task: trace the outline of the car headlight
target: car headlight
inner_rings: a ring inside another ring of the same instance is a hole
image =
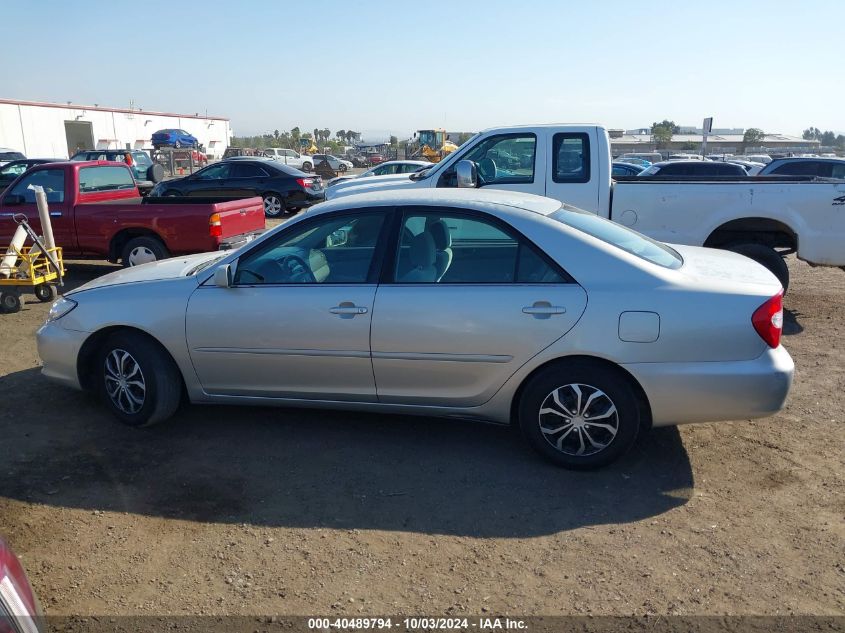
[[[49,311],[47,318],[47,322],[51,322],[59,319],[67,314],[71,311],[78,305],[76,301],[63,297],[61,297],[53,303]]]

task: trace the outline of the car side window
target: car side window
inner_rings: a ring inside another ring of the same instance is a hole
[[[28,168],[27,164],[21,163],[23,164],[12,164],[0,169],[0,173],[4,176],[16,177],[25,172]]]
[[[79,192],[86,193],[130,189],[135,187],[135,181],[130,171],[124,167],[103,165],[105,166],[84,167],[79,170]]]
[[[370,278],[379,240],[385,220],[385,213],[373,211],[353,214],[334,215],[303,223],[282,232],[273,239],[242,256],[238,263],[234,279],[236,285],[299,284],[333,284],[366,283]]]
[[[258,178],[267,177],[270,175],[263,169],[256,165],[240,163],[232,167],[232,178]]]
[[[560,133],[553,136],[552,145],[553,164],[552,168],[553,180],[557,183],[584,183],[590,181],[590,151],[589,138],[586,133]]]
[[[28,187],[31,185],[43,186],[48,202],[54,202],[59,203],[64,202],[65,176],[62,169],[47,169],[35,172],[23,178],[9,193],[13,195],[23,196],[25,203],[35,203],[35,192]]]
[[[537,136],[531,133],[517,133],[492,136],[482,141],[460,158],[476,163],[480,185],[501,184],[515,184],[534,183]],[[441,177],[438,186],[445,187],[457,187],[454,169],[449,169]]]
[[[228,178],[230,173],[231,166],[229,164],[221,163],[209,167],[196,173],[194,177],[198,180],[211,180]]]
[[[526,240],[511,233],[493,220],[445,211],[409,211],[404,216],[396,258],[394,280],[398,283],[495,284],[526,283],[566,283],[566,279],[553,264]]]
[[[831,163],[831,172],[830,177],[840,179],[845,179],[845,163],[841,164],[835,164]]]
[[[773,169],[771,173],[778,175],[807,176],[814,176],[818,175],[817,169],[817,165],[811,161],[794,161],[792,162],[787,162]]]

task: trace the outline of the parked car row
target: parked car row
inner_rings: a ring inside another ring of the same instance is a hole
[[[257,196],[262,198],[266,217],[273,218],[295,212],[325,199],[321,177],[307,174],[276,159],[246,156],[239,156],[215,163],[188,176],[159,182],[152,190],[151,197],[164,197],[190,196],[243,198]]]

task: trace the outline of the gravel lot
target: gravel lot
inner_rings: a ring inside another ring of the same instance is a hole
[[[523,614],[840,614],[845,612],[845,474],[843,469],[845,382],[845,272],[811,268],[793,259],[785,342],[797,364],[796,382],[786,410],[769,419],[658,430],[641,439],[635,450],[614,467],[594,473],[571,473],[542,463],[509,429],[436,419],[256,408],[185,407],[171,423],[141,431],[121,427],[91,397],[48,384],[39,374],[34,334],[49,308],[29,297],[22,313],[0,316],[0,529],[21,556],[48,614]],[[71,265],[70,283],[77,284],[115,268],[98,262]]]

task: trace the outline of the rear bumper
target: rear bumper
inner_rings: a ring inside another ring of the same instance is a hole
[[[637,363],[621,365],[637,379],[648,397],[652,412],[653,426],[663,426],[699,422],[746,419],[769,416],[781,410],[787,398],[793,379],[794,363],[787,351],[781,346],[775,349],[768,349],[756,359],[747,361],[682,363]]]
[[[255,231],[224,238],[218,245],[218,250],[231,250],[236,249],[252,241],[264,233],[267,229],[262,229]]]

